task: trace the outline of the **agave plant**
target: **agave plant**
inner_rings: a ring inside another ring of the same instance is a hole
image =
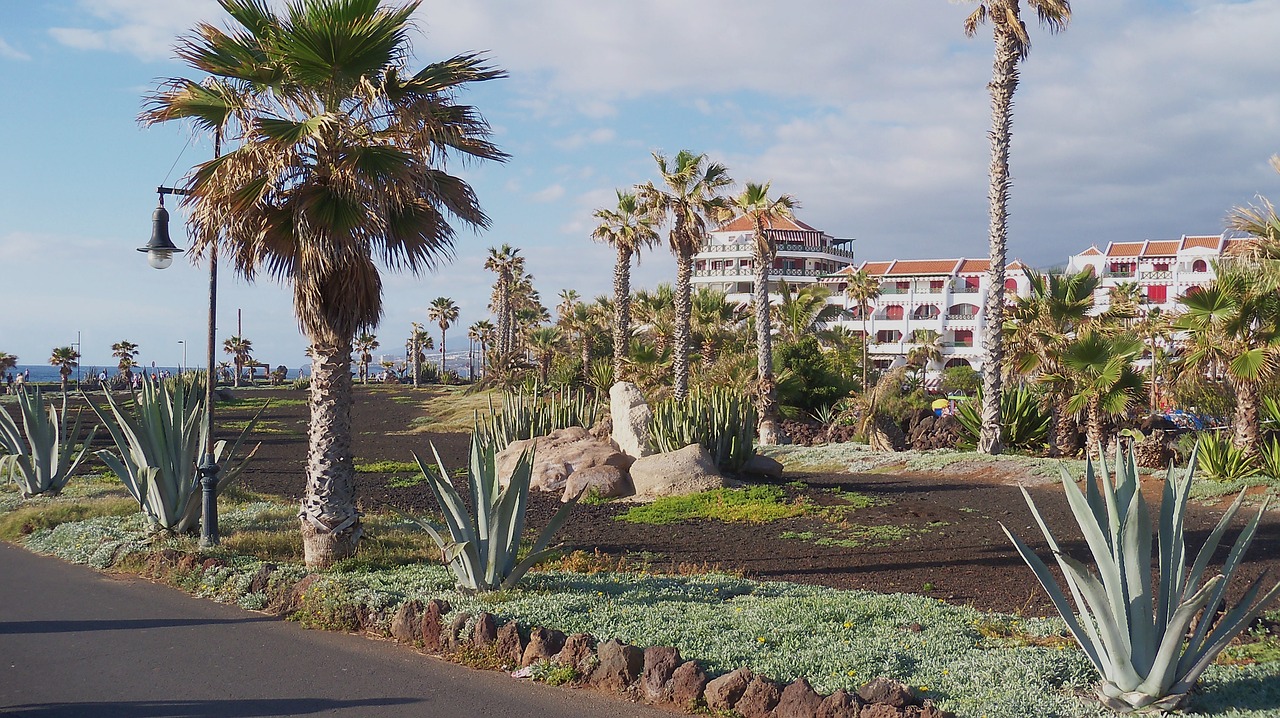
[[[1002,393],[1001,402],[1002,435],[1001,440],[1005,446],[1016,449],[1041,450],[1046,444],[1051,415],[1042,408],[1040,399],[1034,391],[1024,386],[1009,387]],[[980,415],[982,397],[980,391],[974,400],[960,402],[957,407],[956,416],[961,428],[961,445],[967,449],[975,446],[981,431],[982,420]]]
[[[46,410],[41,389],[37,387],[18,394],[18,404],[23,422],[22,432],[8,412],[0,409],[0,447],[5,455],[0,457],[0,474],[6,474],[20,485],[24,499],[43,494],[54,495],[60,493],[85,457],[98,427],[94,426],[76,451],[76,440],[80,433],[81,422],[79,411],[73,426],[68,431],[68,417],[65,393],[61,411],[51,403]]]
[[[1254,463],[1244,450],[1234,445],[1229,436],[1223,433],[1210,431],[1201,434],[1198,443],[1199,453],[1198,468],[1205,477],[1213,480],[1229,482],[1252,477],[1261,473],[1261,468]]]
[[[1280,582],[1261,596],[1265,571],[1246,588],[1240,601],[1216,619],[1231,577],[1252,541],[1265,510],[1265,503],[1236,539],[1220,572],[1202,583],[1210,561],[1230,523],[1242,504],[1242,491],[1202,546],[1189,570],[1184,539],[1185,510],[1197,459],[1195,450],[1185,475],[1176,479],[1172,463],[1166,476],[1159,515],[1157,555],[1159,582],[1153,595],[1151,518],[1140,488],[1134,454],[1117,451],[1114,483],[1100,454],[1100,475],[1091,457],[1087,462],[1084,493],[1063,468],[1062,477],[1068,503],[1092,554],[1096,573],[1063,552],[1026,490],[1022,492],[1065,578],[1076,607],[1076,614],[1044,562],[1006,527],[1002,527],[1039,580],[1102,679],[1096,694],[1105,705],[1119,712],[1177,709],[1202,673],[1234,637],[1247,627],[1280,593]]]
[[[1280,479],[1280,438],[1273,437],[1264,441],[1261,446],[1259,458],[1262,464],[1263,472],[1268,476],[1274,479]]]
[[[188,534],[199,526],[200,489],[196,466],[203,453],[208,436],[202,382],[180,381],[159,382],[145,381],[135,397],[136,410],[130,414],[123,410],[108,390],[105,394],[110,414],[89,402],[110,433],[118,454],[106,449],[94,452],[121,480],[148,518],[154,530]],[[228,450],[226,440],[214,444],[214,460],[221,465],[215,491],[219,495],[236,480],[256,450],[256,446],[240,463],[231,464],[244,438],[258,421],[263,406]]]
[[[532,452],[526,452],[520,457],[505,489],[501,487],[496,467],[494,446],[477,434],[472,437],[469,473],[470,503],[475,509],[475,514],[469,514],[463,499],[453,487],[449,475],[432,444],[437,468],[432,469],[415,454],[414,457],[443,512],[443,523],[415,517],[409,517],[429,534],[441,550],[445,562],[456,575],[458,588],[465,591],[489,591],[514,587],[529,569],[554,550],[548,547],[550,540],[567,518],[578,497],[564,504],[554,515],[522,560],[518,554],[524,531],[532,471]]]
[[[746,397],[717,386],[709,391],[696,391],[686,400],[670,399],[657,405],[649,425],[654,446],[659,452],[672,452],[696,442],[705,447],[721,469],[736,471],[755,454],[754,441],[756,410]]]
[[[594,425],[599,411],[599,402],[587,392],[567,389],[541,394],[534,389],[521,389],[518,393],[504,392],[502,410],[498,411],[490,404],[490,417],[479,423],[477,430],[484,444],[492,445],[499,451],[512,442],[545,435],[556,429],[572,426],[590,427]]]

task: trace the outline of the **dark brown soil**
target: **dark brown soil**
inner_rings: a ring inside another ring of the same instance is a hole
[[[980,475],[956,476],[825,473],[787,473],[783,485],[789,496],[819,505],[844,505],[831,489],[865,495],[876,505],[826,516],[810,516],[759,524],[694,521],[659,526],[627,523],[616,518],[628,508],[626,504],[578,505],[558,537],[568,549],[638,556],[655,570],[704,565],[756,578],[889,592],[912,592],[989,610],[1045,615],[1053,611],[1046,596],[999,527],[1002,522],[1047,557],[1045,546],[1019,490],[1006,479]],[[465,434],[409,434],[406,429],[425,412],[413,400],[412,388],[356,388],[353,449],[358,463],[380,460],[412,462],[411,452],[428,453],[432,441],[449,469],[465,465],[469,440]],[[257,436],[263,443],[243,480],[249,489],[296,499],[303,495],[308,411],[303,391],[245,390],[240,397],[270,396],[285,400],[268,409],[267,432]],[[412,481],[413,473],[358,474],[358,497],[366,511],[390,505],[404,510],[435,511],[435,503],[426,485],[394,486]],[[1273,512],[1266,516],[1233,592],[1263,569],[1280,569],[1280,517]],[[1070,553],[1086,556],[1059,487],[1028,489]],[[1188,546],[1197,549],[1220,516],[1221,507],[1192,506],[1188,522]],[[540,528],[559,505],[558,496],[539,494],[531,500],[530,526]],[[245,419],[250,414],[245,409],[222,412],[223,420]],[[1158,479],[1144,481],[1151,500],[1158,500]],[[1246,520],[1237,516],[1236,531]]]

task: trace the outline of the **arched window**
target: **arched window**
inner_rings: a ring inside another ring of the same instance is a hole
[[[901,320],[904,316],[904,307],[900,305],[891,305],[885,308],[885,314],[887,320]]]
[[[1192,267],[1192,271],[1200,273],[1207,272],[1207,264],[1205,260],[1201,259],[1198,259],[1193,262]]]
[[[1016,293],[1018,288],[1016,279],[1009,278],[1005,280],[1004,285],[1006,292],[1011,292]]]
[[[931,319],[935,318],[939,315],[940,311],[936,305],[926,304],[920,306],[913,311],[913,319]]]
[[[968,360],[957,357],[953,357],[946,362],[944,366],[946,368],[951,368],[959,366],[972,367]]]
[[[971,319],[975,318],[978,312],[978,306],[967,303],[962,303],[951,306],[948,311],[948,319]]]

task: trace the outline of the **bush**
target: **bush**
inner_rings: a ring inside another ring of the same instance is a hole
[[[810,335],[791,342],[780,343],[774,354],[774,363],[778,378],[777,389],[777,398],[780,405],[798,410],[790,413],[800,415],[813,411],[819,407],[832,405],[847,395],[854,385],[834,371],[815,337]]]
[[[968,396],[975,396],[981,389],[981,376],[979,372],[968,366],[955,366],[944,369],[942,373],[940,387],[941,391],[946,394],[962,394]]]
[[[1001,441],[1006,447],[1031,451],[1041,451],[1045,447],[1051,415],[1042,408],[1039,395],[1034,391],[1024,386],[1016,386],[1005,389],[1001,398],[1001,412],[1002,424]],[[961,426],[960,447],[970,449],[974,447],[980,434],[982,425],[981,414],[982,396],[980,391],[974,399],[958,404],[956,416]]]

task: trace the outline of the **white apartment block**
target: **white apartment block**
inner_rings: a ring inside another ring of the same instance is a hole
[[[941,337],[943,360],[926,368],[933,374],[947,367],[967,365],[981,370],[983,359],[981,338],[985,322],[984,298],[988,289],[990,260],[960,258],[864,262],[857,268],[880,281],[880,296],[861,307],[852,304],[845,294],[848,278],[856,269],[851,266],[821,279],[834,291],[831,301],[838,302],[850,312],[853,318],[835,322],[861,335],[865,315],[867,333],[871,341],[868,352],[874,365],[882,369],[901,364],[912,349],[920,345],[920,331],[934,331]],[[1006,266],[1005,291],[1009,302],[1014,296],[1029,296],[1029,281],[1023,263],[1015,261]]]
[[[796,219],[781,219],[772,223],[767,231],[775,243],[776,255],[769,273],[771,299],[777,301],[777,282],[784,281],[795,288],[817,282],[819,278],[847,267],[853,263],[852,240],[835,238]],[[700,252],[695,255],[692,282],[694,289],[705,286],[724,292],[731,303],[746,304],[751,303],[754,283],[754,226],[745,214],[710,232]]]

